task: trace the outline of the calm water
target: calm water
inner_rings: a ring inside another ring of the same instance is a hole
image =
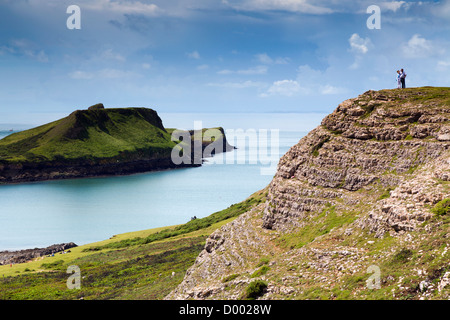
[[[321,115],[296,115],[279,115],[267,123],[267,114],[254,117],[244,126],[245,119],[239,118],[239,126],[233,126],[233,118],[222,117],[222,125],[238,137],[230,143],[236,145],[246,140],[246,146],[225,155],[218,155],[200,168],[179,169],[117,177],[77,179],[0,186],[0,250],[10,250],[48,246],[52,244],[72,241],[80,245],[106,239],[115,234],[183,223],[189,221],[194,215],[200,218],[228,207],[232,204],[242,201],[251,194],[267,186],[273,175],[263,155],[272,155],[272,164],[275,165],[279,158],[305,134],[320,123]],[[218,126],[212,120],[214,116],[180,116],[171,116],[172,122],[164,121],[165,127],[193,128],[192,120],[202,120],[204,126]],[[271,139],[277,136],[272,132],[266,133],[258,129],[274,129],[284,126],[297,131],[279,131],[279,141]],[[258,144],[244,139],[254,130],[258,139]],[[265,140],[268,144],[267,152],[261,153],[263,144]],[[0,138],[8,135],[9,131],[0,131]],[[233,129],[243,129],[245,133],[239,134]]]

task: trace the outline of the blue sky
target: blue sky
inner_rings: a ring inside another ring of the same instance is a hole
[[[450,1],[260,0],[156,0],[152,1],[98,0],[0,0],[0,116],[11,121],[37,113],[63,114],[101,102],[107,107],[145,106],[163,112],[332,112],[341,101],[372,89],[395,88],[396,69],[403,67],[407,70],[407,86],[450,86]],[[78,5],[81,10],[81,30],[69,30],[66,25],[68,5]],[[381,9],[381,29],[368,29],[366,23],[370,15],[365,12],[369,5],[378,5]]]

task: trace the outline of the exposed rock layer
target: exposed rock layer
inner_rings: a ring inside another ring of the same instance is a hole
[[[52,245],[48,247],[44,248],[39,248],[29,249],[14,251],[0,251],[0,265],[3,265],[27,262],[36,258],[61,252],[77,246],[75,243],[71,242],[72,243],[65,243]]]
[[[450,113],[448,105],[424,101],[419,104],[412,104],[408,98],[404,103],[401,96],[392,92],[388,95],[381,94],[372,90],[356,98],[347,100],[340,104],[337,109],[323,120],[321,125],[312,131],[296,145],[280,160],[277,172],[269,188],[270,200],[264,215],[264,228],[285,229],[309,212],[321,209],[324,204],[341,197],[344,190],[356,191],[377,181],[386,187],[399,185],[403,178],[401,174],[414,170],[418,166],[438,157],[450,147],[450,140],[444,140],[443,136],[450,131]]]
[[[263,299],[280,299],[308,296],[305,288],[315,288],[333,298],[348,286],[358,287],[346,295],[357,298],[364,292],[364,283],[358,286],[347,280],[356,274],[364,274],[371,264],[391,268],[392,262],[403,257],[403,253],[418,251],[418,266],[414,271],[420,276],[409,281],[422,281],[422,291],[402,286],[402,279],[412,272],[405,267],[405,276],[384,273],[383,286],[393,286],[386,298],[397,298],[409,294],[417,298],[433,298],[432,285],[427,289],[425,284],[442,277],[439,293],[445,292],[445,269],[450,259],[448,227],[434,217],[430,209],[443,199],[450,198],[449,180],[450,174],[450,88],[418,88],[403,90],[369,91],[356,98],[345,101],[316,128],[303,138],[282,157],[278,165],[278,170],[268,188],[267,201],[213,233],[195,263],[188,271],[182,283],[166,299],[236,299],[241,297],[246,287],[254,278],[253,273],[261,267],[261,259],[269,259],[267,274],[257,277],[269,283]],[[420,253],[426,246],[436,246],[429,257]],[[450,297],[448,291],[442,297]]]

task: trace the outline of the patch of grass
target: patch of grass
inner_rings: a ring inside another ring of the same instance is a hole
[[[379,195],[381,196],[377,199],[379,200],[386,199],[390,197],[390,191],[394,190],[392,189],[394,188],[389,188],[385,190],[382,195]]]
[[[325,235],[335,228],[341,227],[352,222],[356,219],[357,213],[353,211],[347,212],[336,212],[336,206],[332,205],[326,207],[323,211],[316,216],[312,217],[307,225],[296,232],[280,236],[278,240],[279,245],[286,248],[300,248],[314,241],[317,237]]]
[[[223,278],[222,281],[224,283],[231,281],[237,278],[238,276],[239,278],[239,274],[233,274],[229,275]]]
[[[413,254],[412,250],[404,248],[403,248],[398,252],[391,258],[390,263],[395,265],[407,263],[412,256]]]
[[[181,282],[187,269],[192,265],[204,246],[206,237],[196,237],[167,242],[163,244],[156,243],[142,246],[141,250],[146,254],[137,254],[132,248],[112,251],[107,254],[100,252],[71,261],[70,264],[79,266],[81,273],[81,288],[76,290],[68,289],[66,283],[69,276],[65,268],[55,269],[55,267],[62,266],[62,262],[58,261],[47,266],[51,268],[51,272],[28,273],[19,275],[0,278],[0,300],[24,300],[28,299],[39,300],[80,299],[91,300],[106,299],[110,300],[119,299],[162,299]]]
[[[62,267],[64,263],[64,260],[59,260],[49,263],[43,263],[41,266],[41,268],[48,269],[58,269]]]
[[[257,266],[259,267],[265,265],[266,265],[270,262],[270,258],[266,257],[262,257],[259,262]]]
[[[254,272],[252,273],[250,277],[253,278],[259,277],[267,273],[270,269],[270,267],[266,265],[263,266]]]
[[[411,166],[406,172],[407,174],[411,174],[415,172],[418,168],[418,165],[413,165],[415,166]]]
[[[450,214],[450,198],[446,198],[438,202],[431,210],[431,212],[435,214],[437,216],[442,216],[448,214]]]
[[[319,154],[319,149],[321,149],[325,143],[327,143],[330,139],[330,137],[326,137],[326,138],[322,140],[316,145],[312,148],[311,152],[314,157],[317,157]]]
[[[375,108],[381,105],[381,103],[369,103],[360,107],[366,112],[360,117],[360,119],[364,119],[368,118]]]

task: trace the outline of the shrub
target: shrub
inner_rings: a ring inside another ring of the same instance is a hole
[[[394,255],[391,261],[393,263],[400,263],[402,264],[407,262],[409,258],[413,255],[413,252],[411,250],[404,248]]]
[[[446,198],[438,202],[431,210],[435,215],[440,216],[450,213],[450,198]]]
[[[246,289],[245,293],[243,297],[244,299],[248,299],[252,300],[257,298],[261,296],[265,293],[267,286],[267,282],[260,280],[255,280],[250,283]]]

